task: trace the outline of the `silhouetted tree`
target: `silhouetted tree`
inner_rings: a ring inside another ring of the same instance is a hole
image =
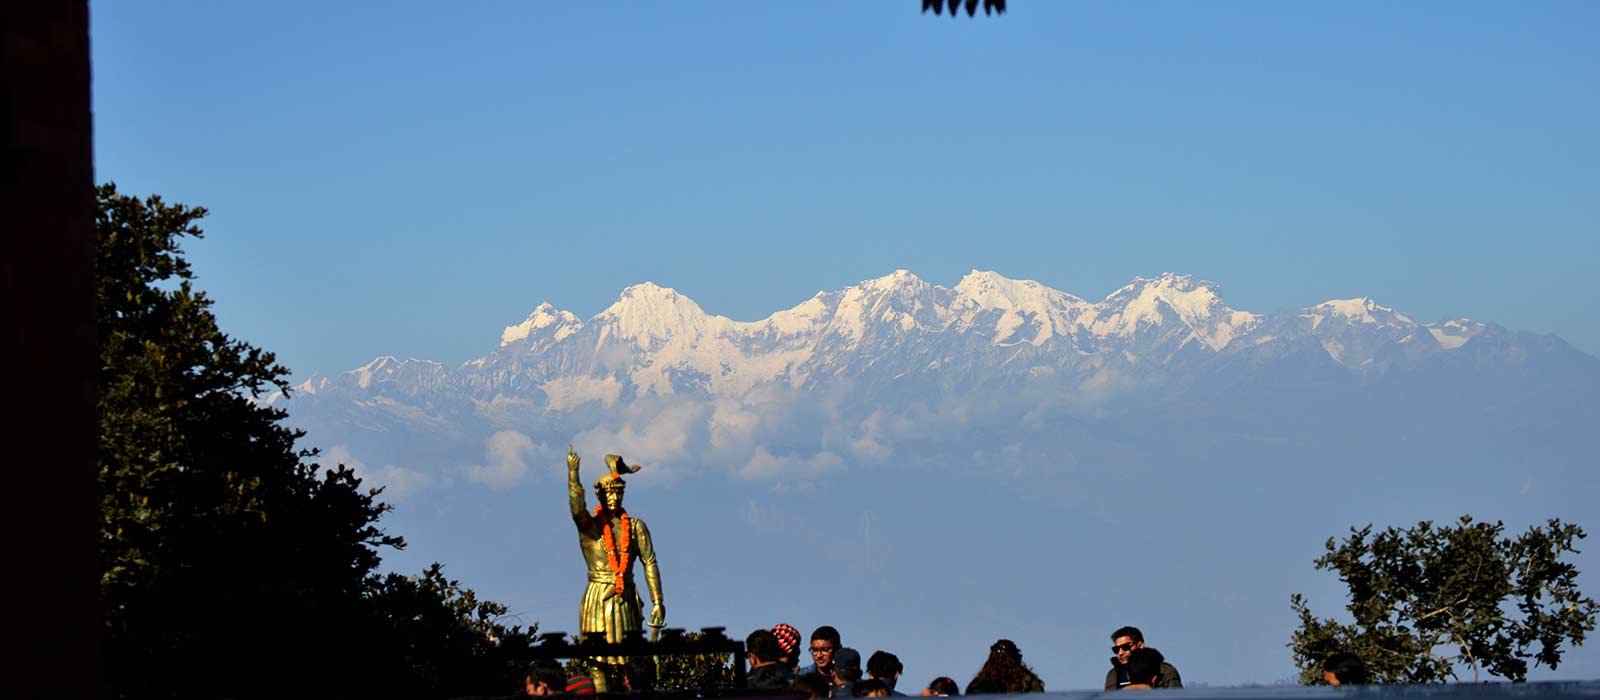
[[[417,577],[391,573],[374,582],[370,600],[376,626],[366,650],[374,675],[366,689],[381,694],[414,697],[451,697],[469,695],[508,695],[521,688],[520,679],[525,674],[536,623],[527,630],[502,624],[508,610],[503,604],[479,600],[475,592],[444,576],[441,564],[435,563]]]
[[[1290,643],[1303,683],[1321,683],[1323,660],[1336,651],[1349,651],[1361,657],[1374,680],[1385,682],[1436,682],[1455,678],[1458,663],[1472,668],[1475,681],[1482,671],[1517,682],[1526,680],[1529,659],[1555,670],[1561,659],[1563,642],[1579,647],[1596,624],[1596,603],[1578,590],[1578,569],[1560,559],[1585,535],[1582,528],[1553,519],[1544,527],[1533,527],[1517,538],[1505,537],[1503,523],[1478,523],[1464,515],[1456,526],[1436,527],[1427,520],[1410,529],[1390,528],[1374,535],[1370,524],[1352,532],[1343,542],[1326,541],[1326,554],[1314,562],[1318,569],[1333,569],[1349,587],[1351,624],[1314,617],[1301,594],[1291,596],[1291,605],[1302,621]]]
[[[515,633],[487,620],[505,610],[444,579],[437,566],[415,579],[376,576],[380,547],[404,547],[402,539],[379,530],[377,520],[388,508],[348,468],[322,469],[294,444],[302,434],[281,424],[284,412],[256,400],[267,390],[287,390],[287,372],[271,354],[221,332],[206,295],[193,289],[191,268],[180,252],[183,236],[200,237],[204,209],[124,196],[109,183],[97,188],[97,322],[100,346],[98,455],[102,526],[100,554],[105,622],[103,694],[124,697],[251,697],[288,691],[301,696],[348,696],[384,687],[450,682],[454,668]],[[387,642],[426,638],[407,647],[413,653],[395,656]],[[453,630],[434,640],[437,628]]]

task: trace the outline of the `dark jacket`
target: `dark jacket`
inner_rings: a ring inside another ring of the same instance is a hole
[[[781,663],[773,663],[749,670],[746,686],[753,689],[788,689],[798,676]]]
[[[1007,688],[997,680],[990,678],[973,678],[966,687],[965,695],[1011,694],[1026,693],[1041,693],[1045,691],[1044,682],[1031,672],[1025,686],[1014,690]]]
[[[1106,673],[1104,690],[1114,690],[1130,683],[1125,669],[1113,656],[1112,661],[1113,667]],[[1177,669],[1169,663],[1163,662],[1155,687],[1160,688],[1183,688],[1180,675]]]

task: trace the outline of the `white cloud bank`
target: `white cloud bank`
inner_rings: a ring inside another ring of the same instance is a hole
[[[336,445],[321,454],[323,465],[341,464],[351,469],[366,487],[383,488],[382,499],[388,501],[400,502],[408,500],[423,490],[439,485],[441,480],[421,470],[390,464],[372,468],[353,455],[346,445]]]
[[[466,466],[465,471],[467,480],[498,490],[510,489],[521,483],[528,472],[530,459],[543,462],[550,450],[535,442],[528,436],[520,432],[507,430],[494,433],[485,442],[485,464]]]

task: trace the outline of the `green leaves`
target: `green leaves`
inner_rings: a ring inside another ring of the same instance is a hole
[[[1456,678],[1458,668],[1471,668],[1475,680],[1482,671],[1518,682],[1526,680],[1529,660],[1553,669],[1558,666],[1564,641],[1578,647],[1595,625],[1596,603],[1577,590],[1577,568],[1559,559],[1585,536],[1581,528],[1554,519],[1513,539],[1505,535],[1503,523],[1480,523],[1465,515],[1452,526],[1436,527],[1428,520],[1404,530],[1391,527],[1374,535],[1371,525],[1355,529],[1341,543],[1330,538],[1315,567],[1335,571],[1350,590],[1349,624],[1314,617],[1302,595],[1291,595],[1291,606],[1301,621],[1289,642],[1304,683],[1321,683],[1321,662],[1335,651],[1350,651],[1363,658],[1373,678],[1386,682],[1436,682]]]

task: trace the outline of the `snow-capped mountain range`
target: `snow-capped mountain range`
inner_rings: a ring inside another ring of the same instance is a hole
[[[296,388],[301,394],[318,395],[330,391],[416,395],[439,392],[488,401],[499,395],[538,401],[548,411],[562,411],[593,401],[607,404],[653,394],[735,397],[770,383],[808,390],[838,379],[878,374],[892,380],[912,375],[947,381],[972,379],[974,374],[1086,374],[1108,366],[1139,366],[1157,372],[1174,364],[1230,355],[1261,355],[1307,344],[1319,346],[1331,362],[1352,370],[1418,360],[1459,350],[1481,335],[1508,336],[1504,329],[1463,318],[1424,325],[1367,298],[1334,300],[1269,316],[1227,307],[1216,284],[1175,274],[1136,279],[1096,303],[1037,283],[974,270],[950,288],[931,284],[903,269],[835,292],[820,292],[801,304],[749,323],[707,313],[687,295],[647,282],[625,288],[615,303],[586,321],[543,302],[525,319],[503,329],[497,349],[453,369],[432,361],[385,356],[333,378],[313,377]]]
[[[1174,274],[1138,279],[1095,302],[1030,281],[974,270],[952,287],[937,286],[901,270],[799,303],[752,323],[714,315],[673,289],[646,282],[624,289],[615,303],[587,320],[544,303],[504,330],[489,353],[458,366],[385,356],[333,377],[312,377],[285,395],[268,396],[316,446],[348,450],[352,460],[479,475],[493,483],[515,484],[524,454],[577,442],[657,461],[721,466],[747,478],[812,473],[914,453],[935,462],[976,441],[1007,434],[1020,449],[1046,451],[1066,440],[1078,454],[1127,449],[1127,433],[1166,421],[1161,441],[1270,433],[1270,440],[1307,439],[1341,421],[1450,415],[1482,402],[1490,406],[1443,425],[1451,431],[1509,407],[1555,405],[1541,392],[1600,386],[1600,362],[1557,339],[1461,318],[1425,324],[1365,297],[1264,314],[1229,308],[1216,284]],[[1526,409],[1499,422],[1501,426],[1532,419]]]

